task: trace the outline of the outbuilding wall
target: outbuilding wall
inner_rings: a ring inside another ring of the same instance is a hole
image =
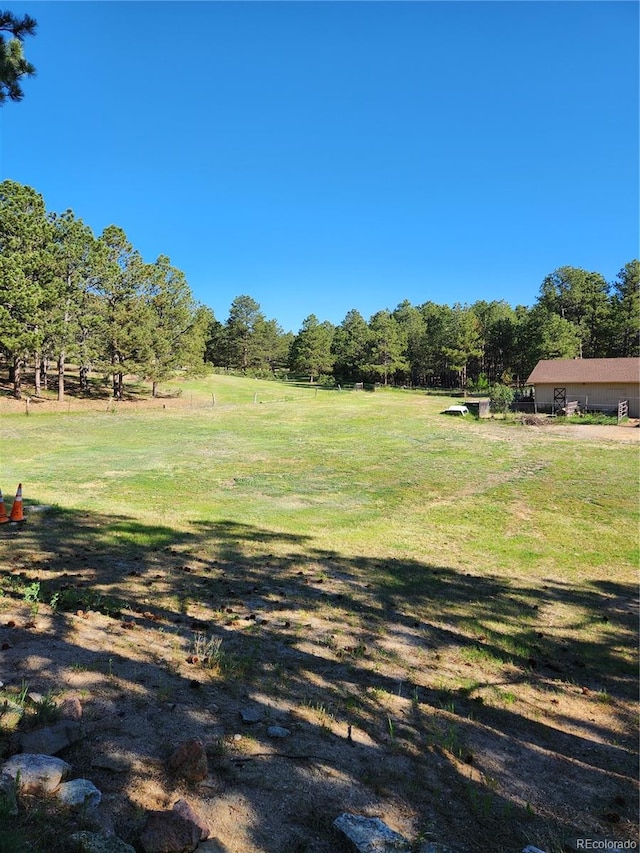
[[[559,382],[552,385],[535,383],[535,395],[536,405],[539,411],[550,410],[554,403],[554,392],[556,388],[566,388],[566,401],[573,401],[577,400],[581,409],[599,410],[617,410],[618,403],[623,400],[627,400],[629,405],[629,417],[640,418],[640,385],[635,385],[618,383],[606,384],[570,383],[566,384]]]

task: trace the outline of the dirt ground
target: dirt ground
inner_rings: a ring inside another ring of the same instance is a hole
[[[94,781],[122,839],[135,845],[147,810],[169,808],[182,797],[206,820],[221,853],[335,853],[347,849],[331,824],[344,810],[380,818],[410,839],[440,842],[458,853],[515,853],[529,843],[555,853],[577,838],[629,841],[637,839],[637,671],[619,669],[618,656],[638,632],[638,591],[613,579],[600,594],[587,595],[549,579],[539,591],[520,588],[497,579],[430,564],[424,596],[412,606],[401,592],[381,598],[367,579],[372,572],[398,576],[426,569],[422,564],[348,560],[334,554],[273,556],[264,530],[217,528],[140,550],[103,548],[99,532],[111,519],[79,514],[61,535],[57,513],[43,509],[19,527],[4,525],[0,545],[1,569],[11,584],[0,601],[0,680],[5,698],[24,688],[56,701],[77,696],[83,707],[83,739],[60,755],[73,766],[73,775]],[[167,759],[178,744],[192,736],[204,741],[211,769],[206,782],[190,786],[168,773]],[[522,623],[523,648],[507,655],[460,618],[457,602],[475,601],[486,623]],[[589,650],[571,640],[564,616],[577,602],[588,617],[611,625],[610,646]],[[549,427],[550,435],[600,441],[639,441],[638,422],[624,427]],[[7,714],[2,714],[4,757],[18,747]],[[216,560],[204,544],[208,535],[225,544]],[[266,730],[275,724],[290,730],[286,738],[271,738]],[[25,589],[38,582],[40,601],[26,600]],[[258,722],[243,723],[241,711],[257,710]]]
[[[580,438],[592,440],[602,440],[640,443],[640,421],[636,419],[630,419],[617,426],[615,425],[577,425],[569,424],[565,426],[556,427],[564,433],[572,438]]]

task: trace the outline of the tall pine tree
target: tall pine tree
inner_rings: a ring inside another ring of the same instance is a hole
[[[29,357],[40,350],[43,337],[43,312],[45,288],[52,274],[49,251],[51,227],[47,219],[43,197],[31,188],[7,179],[0,184],[0,345],[9,360],[15,396],[21,397],[23,371]]]

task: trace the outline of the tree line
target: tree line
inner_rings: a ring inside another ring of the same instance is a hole
[[[640,356],[640,261],[634,260],[624,265],[614,282],[608,283],[601,274],[565,265],[544,278],[534,307],[511,306],[505,301],[478,301],[470,305],[444,305],[429,301],[416,306],[405,300],[393,310],[380,310],[367,320],[355,309],[350,310],[339,325],[319,321],[313,314],[306,318],[296,336],[279,335],[274,325],[271,337],[265,335],[265,320],[257,303],[249,297],[240,297],[233,302],[228,325],[216,324],[210,339],[209,361],[221,367],[258,372],[283,367],[312,381],[325,377],[339,383],[368,382],[422,386],[455,387],[523,384],[539,359]]]
[[[111,377],[113,398],[122,399],[125,375],[136,374],[153,383],[154,394],[159,383],[173,375],[177,369],[202,366],[209,313],[194,300],[183,272],[171,265],[170,259],[162,254],[154,263],[145,263],[122,229],[111,224],[97,238],[89,227],[70,210],[59,214],[46,212],[43,197],[33,189],[12,181],[0,182],[0,348],[7,361],[15,395],[20,398],[25,367],[32,366],[36,394],[48,385],[51,368],[56,366],[58,399],[64,399],[66,365],[71,361],[78,367],[80,390],[89,391],[89,374],[97,370]]]
[[[446,387],[522,385],[540,358],[613,357],[640,355],[640,261],[628,262],[611,283],[600,274],[566,265],[544,278],[535,305],[511,307],[505,300],[451,306],[428,301],[417,306],[403,300],[394,310],[380,310],[367,320],[353,308],[338,326],[309,314],[296,334],[284,331],[275,319],[267,319],[257,302],[246,294],[233,299],[226,322],[218,321],[211,309],[195,301],[185,276],[164,254],[151,263],[145,262],[121,228],[111,224],[98,236],[70,210],[60,213],[47,212],[42,196],[32,188],[12,181],[0,182],[0,348],[7,362],[15,396],[20,396],[26,368],[33,375],[36,394],[49,385],[54,371],[59,399],[65,398],[65,370],[71,362],[78,368],[80,391],[88,391],[90,373],[108,376],[114,398],[122,399],[125,375],[135,375],[152,383],[153,392],[178,370],[199,371],[207,364],[254,375],[300,375],[312,382],[322,380],[345,384],[359,382]]]

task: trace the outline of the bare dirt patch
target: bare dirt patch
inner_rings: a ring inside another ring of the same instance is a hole
[[[562,425],[556,428],[565,436],[574,439],[601,440],[620,442],[631,442],[640,443],[640,421],[636,420],[629,420],[617,425],[574,425],[572,424]]]
[[[587,836],[620,840],[636,839],[637,767],[637,668],[629,658],[637,625],[637,590],[614,580],[589,591],[548,580],[541,589],[458,571],[431,561],[351,560],[334,553],[308,554],[294,541],[274,542],[274,534],[254,528],[212,524],[187,533],[156,527],[154,548],[103,547],[99,531],[107,525],[134,523],[85,514],[53,512],[33,513],[23,527],[3,526],[0,543],[4,580],[0,609],[1,678],[5,697],[25,686],[57,701],[76,696],[83,705],[83,739],[62,754],[78,775],[92,780],[103,793],[120,837],[135,844],[147,810],[169,808],[182,797],[206,820],[224,853],[334,853],[346,849],[331,824],[345,810],[378,817],[409,838],[438,841],[459,852],[520,850],[527,842],[557,852],[568,839]],[[167,759],[177,744],[193,736],[205,742],[211,771],[205,783],[188,785],[168,772]],[[601,627],[588,642],[571,629],[577,612]],[[5,757],[17,747],[18,739],[3,715]],[[95,759],[106,756],[120,762],[117,770],[95,766]],[[266,730],[275,724],[291,731],[287,738],[271,738]],[[241,711],[257,710],[258,722],[244,723]],[[499,625],[509,626],[507,644]]]

